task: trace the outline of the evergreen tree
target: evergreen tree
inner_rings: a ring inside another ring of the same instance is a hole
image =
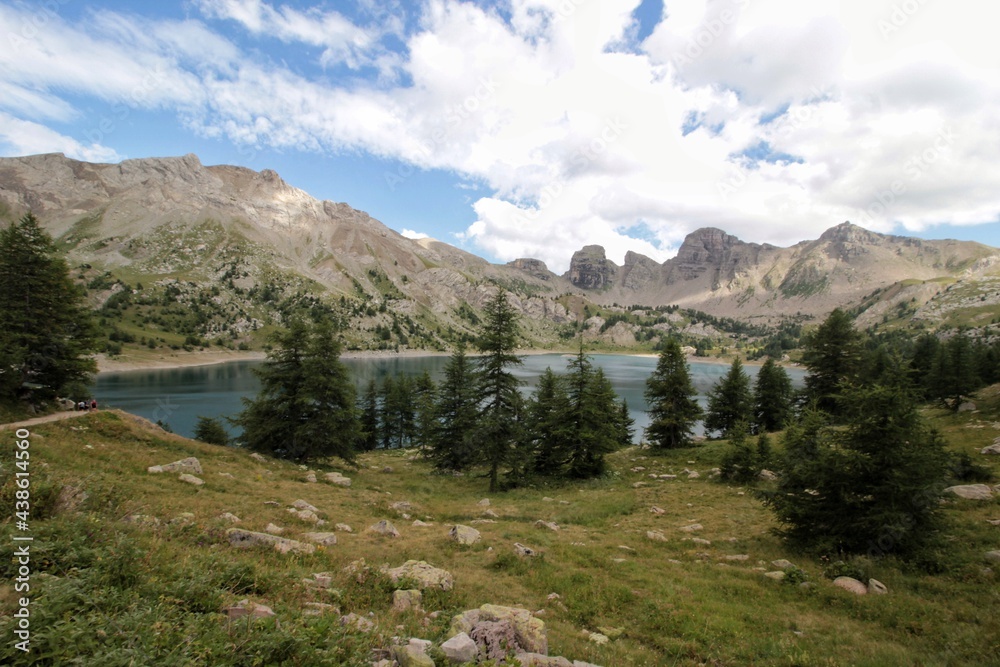
[[[569,457],[570,445],[570,431],[567,417],[570,413],[570,404],[564,385],[564,381],[548,367],[542,375],[526,409],[526,422],[525,433],[531,455],[533,473],[549,476],[560,474]]]
[[[645,432],[646,437],[654,449],[670,449],[690,446],[693,427],[703,412],[695,399],[696,391],[691,380],[687,364],[677,340],[670,337],[664,344],[656,368],[646,383],[645,398],[649,407],[648,413],[651,421]]]
[[[618,412],[618,417],[616,421],[617,437],[620,447],[627,447],[633,444],[635,420],[631,416],[627,400],[622,399]]]
[[[444,376],[439,388],[435,410],[436,425],[431,438],[429,454],[437,469],[462,471],[469,468],[476,460],[476,432],[478,421],[478,380],[473,364],[466,355],[464,346],[459,345],[453,353],[444,370]]]
[[[928,381],[930,397],[939,400],[956,411],[964,398],[980,386],[973,347],[968,337],[959,332],[938,348],[931,370],[931,375]]]
[[[202,416],[198,416],[198,420],[195,428],[194,435],[195,439],[209,444],[224,445],[228,444],[229,440],[229,435],[220,421],[213,418]]]
[[[613,388],[601,369],[594,369],[584,350],[581,342],[580,351],[570,362],[570,369],[566,378],[567,394],[570,409],[566,416],[569,428],[569,454],[567,474],[574,478],[587,478],[601,475],[605,469],[604,455],[616,449],[619,444],[620,432],[618,423],[619,409],[616,404],[617,398]]]
[[[769,357],[761,367],[756,378],[753,395],[753,427],[758,432],[771,432],[780,430],[791,415],[791,410],[794,392],[791,380],[784,368],[777,364]]]
[[[785,457],[777,490],[765,498],[781,522],[780,534],[794,544],[822,553],[865,553],[875,557],[891,553],[910,554],[934,538],[939,518],[939,498],[948,461],[942,438],[920,419],[914,394],[904,384],[845,388],[842,398],[845,426],[829,427],[820,413],[811,410],[801,424],[787,431]]]
[[[0,361],[0,399],[15,399],[25,383],[31,384],[35,395],[44,399],[55,397],[70,383],[89,383],[97,367],[91,355],[95,350],[95,334],[90,314],[84,304],[82,291],[72,282],[66,262],[59,257],[52,239],[40,226],[33,214],[29,213],[0,232]]]
[[[413,397],[414,417],[412,443],[422,449],[431,446],[437,425],[435,409],[436,397],[436,386],[429,373],[426,369],[422,374],[416,377],[413,383]]]
[[[504,290],[498,289],[495,295],[486,306],[483,326],[477,344],[483,354],[478,365],[481,379],[479,401],[481,409],[477,432],[477,439],[482,460],[489,467],[490,493],[499,490],[499,468],[511,462],[512,453],[520,435],[518,419],[522,406],[522,399],[518,388],[521,382],[508,369],[522,364],[522,360],[515,354],[519,335],[517,315],[510,303]]]
[[[413,385],[413,380],[407,375],[388,376],[384,379],[381,393],[382,403],[382,427],[383,442],[384,448],[403,448],[409,446],[415,431],[415,411]]]
[[[804,394],[807,401],[814,402],[817,407],[835,416],[840,414],[840,404],[838,399],[842,384],[853,381],[859,371],[860,353],[860,336],[854,328],[849,316],[838,308],[833,311],[816,331],[804,338],[802,361],[809,371],[805,378],[805,387]]]
[[[287,328],[276,333],[272,338],[274,345],[262,366],[254,371],[261,383],[261,390],[255,399],[243,399],[244,409],[232,422],[243,429],[242,441],[247,448],[281,458],[303,462],[334,456],[353,462],[355,450],[361,438],[354,388],[347,369],[339,359],[341,347],[330,324],[326,321],[310,327],[301,319],[294,319]]]
[[[378,388],[376,380],[372,378],[367,385],[359,406],[360,418],[360,426],[362,433],[359,449],[363,451],[370,451],[378,448],[380,441],[380,419],[381,419]]]
[[[721,437],[727,437],[732,429],[738,424],[747,424],[751,422],[753,407],[753,397],[750,387],[750,379],[743,369],[742,363],[737,356],[733,361],[728,372],[708,393],[708,407],[704,422],[705,430],[709,432],[718,431]]]
[[[724,480],[744,484],[750,483],[756,480],[761,468],[758,462],[756,452],[749,442],[748,431],[745,422],[741,422],[730,429],[728,448],[724,453],[720,465],[720,478]]]

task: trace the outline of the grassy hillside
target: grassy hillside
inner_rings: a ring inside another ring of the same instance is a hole
[[[550,654],[605,665],[1000,665],[1000,588],[984,552],[1000,548],[1000,528],[986,521],[1000,518],[1000,501],[947,501],[948,535],[934,573],[891,560],[833,563],[790,552],[770,533],[773,519],[749,490],[709,479],[726,444],[719,442],[657,458],[633,447],[611,457],[612,474],[598,481],[518,490],[486,498],[484,478],[438,476],[410,450],[362,455],[360,469],[318,467],[320,483],[308,483],[304,468],[180,438],[124,413],[103,412],[31,428],[31,654],[20,653],[13,646],[16,574],[14,509],[14,433],[3,430],[1,505],[4,509],[0,596],[0,663],[7,665],[134,665],[371,665],[373,648],[390,646],[392,636],[444,640],[452,614],[488,603],[519,605],[539,613],[547,626]],[[931,414],[953,447],[998,470],[998,463],[977,452],[1000,435],[1000,386],[979,396],[979,413]],[[425,560],[454,574],[453,591],[424,592],[423,613],[391,611],[393,584],[376,570],[381,563],[396,567],[408,559]],[[354,532],[337,531],[337,542],[308,555],[282,555],[268,548],[238,549],[229,545],[225,531],[232,526],[263,532],[269,522],[285,528],[284,538],[348,523]],[[830,577],[845,572],[881,580],[891,593],[858,597],[832,586]],[[177,474],[148,474],[145,468],[192,456],[201,460],[203,487],[179,481]],[[272,606],[276,619],[228,622],[221,610],[243,598]],[[484,539],[474,546],[460,546],[448,539],[448,525],[484,519],[489,509],[495,522],[474,524]],[[286,511],[298,498],[313,504],[328,524],[318,529]],[[368,634],[340,625],[340,615],[352,612],[371,618],[376,628]],[[402,534],[398,539],[378,536],[365,529],[383,518],[392,521]],[[782,582],[764,576],[782,557],[798,566]],[[360,558],[376,568],[361,582],[343,569]],[[349,489],[322,482],[326,470],[338,470],[354,480]],[[315,589],[302,581],[321,571],[332,573],[332,589]],[[332,603],[340,611],[312,617],[304,613],[308,602]],[[539,550],[540,557],[526,559],[513,555],[514,542]],[[589,640],[585,631],[614,636],[605,646]],[[560,531],[535,526],[538,519],[557,523]],[[241,518],[237,525],[218,517],[226,511]],[[650,539],[646,531],[661,531],[666,541]],[[678,479],[651,479],[652,475],[676,474]],[[681,531],[696,522],[703,530]],[[416,518],[433,525],[411,526]]]

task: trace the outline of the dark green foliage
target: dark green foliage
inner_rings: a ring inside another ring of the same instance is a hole
[[[844,426],[830,426],[822,413],[809,410],[801,422],[787,431],[779,488],[764,499],[775,512],[781,525],[779,533],[795,545],[820,553],[860,553],[875,556],[913,553],[934,540],[939,523],[939,500],[948,461],[941,436],[921,420],[913,393],[904,386],[877,386],[845,389],[842,394]]]
[[[220,421],[216,419],[202,416],[199,416],[195,429],[194,434],[195,439],[211,444],[224,445],[228,444],[229,440],[229,435]]]
[[[464,346],[460,345],[453,353],[444,370],[444,377],[438,390],[434,414],[436,422],[430,437],[430,456],[438,470],[465,470],[476,462],[476,448],[475,435],[478,418],[478,376],[470,359],[466,356]]]
[[[746,423],[739,423],[732,429],[729,440],[729,447],[723,456],[720,466],[720,475],[721,479],[742,484],[749,484],[756,481],[761,471],[765,469],[770,465],[772,456],[769,437],[766,432],[762,432],[758,437],[755,445],[750,442]]]
[[[360,417],[360,426],[362,433],[359,449],[363,451],[370,451],[376,449],[380,442],[380,409],[377,382],[373,377],[369,382],[362,396],[359,407]]]
[[[490,492],[499,490],[499,467],[512,462],[512,453],[520,435],[520,419],[523,401],[519,389],[520,381],[509,371],[511,367],[521,365],[523,361],[514,353],[518,345],[519,329],[516,313],[508,301],[506,292],[499,288],[486,307],[484,325],[476,345],[483,354],[478,363],[478,372],[481,379],[479,401],[481,408],[476,434],[476,439],[482,459],[489,468]]]
[[[408,447],[410,443],[414,432],[415,424],[415,412],[413,396],[413,381],[408,375],[398,375],[394,377],[386,377],[381,388],[380,430],[382,447],[387,449]]]
[[[243,429],[242,442],[250,449],[277,457],[303,462],[334,456],[352,461],[361,435],[355,400],[355,392],[346,367],[339,361],[340,345],[329,322],[324,322],[311,326],[297,319],[273,337],[274,346],[261,368],[255,371],[261,382],[261,391],[255,399],[244,399],[244,411],[232,421]]]
[[[854,328],[850,318],[843,310],[835,309],[815,331],[804,337],[802,360],[809,372],[805,379],[804,395],[807,401],[813,403],[820,409],[837,417],[841,412],[840,394],[842,383],[854,381],[860,369],[860,336]]]
[[[976,365],[976,352],[969,338],[961,332],[950,338],[946,343],[938,346],[932,362],[927,384],[929,397],[942,402],[956,411],[964,398],[982,385]]]
[[[707,432],[718,431],[722,437],[728,437],[737,424],[747,425],[751,422],[753,407],[753,396],[751,392],[749,376],[743,370],[742,363],[738,357],[733,360],[728,372],[708,393],[708,405],[703,426]]]
[[[548,367],[541,377],[526,409],[526,425],[525,432],[529,441],[528,448],[532,461],[532,472],[541,475],[555,475],[560,473],[569,457],[570,447],[569,423],[566,417],[570,412],[570,403],[565,388],[563,380]]]
[[[768,358],[760,369],[755,382],[753,396],[753,428],[758,432],[772,432],[782,429],[790,417],[794,392],[791,380],[784,368],[775,363],[772,358]]]
[[[91,374],[96,372],[96,365],[90,354],[96,351],[95,331],[89,312],[84,306],[82,290],[72,282],[66,262],[59,257],[51,237],[42,229],[34,215],[30,213],[0,231],[0,393],[0,399],[9,401],[28,393],[45,400],[58,396],[67,384],[89,383]]]
[[[569,410],[565,416],[568,423],[568,449],[567,474],[573,478],[586,478],[598,476],[605,471],[604,456],[621,446],[620,408],[613,388],[601,369],[594,369],[589,358],[584,354],[582,342],[579,352],[569,364],[570,368],[565,380]]]
[[[410,443],[422,448],[431,446],[437,426],[436,417],[436,397],[437,389],[429,373],[425,370],[422,374],[416,377],[413,382],[412,398],[414,407],[414,414],[413,431]]]
[[[688,367],[677,339],[670,338],[665,343],[656,368],[646,382],[645,398],[650,407],[648,411],[651,421],[644,434],[654,449],[670,449],[690,446],[693,428],[703,412],[694,397],[697,393],[692,383]]]

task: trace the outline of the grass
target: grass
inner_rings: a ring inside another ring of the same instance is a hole
[[[387,646],[392,635],[444,640],[451,615],[490,602],[544,611],[551,654],[606,665],[1000,665],[1000,592],[982,554],[1000,544],[1000,529],[985,522],[1000,517],[1000,502],[947,501],[948,549],[934,575],[899,561],[858,559],[837,567],[860,571],[889,585],[890,595],[854,597],[830,585],[831,563],[791,552],[771,532],[773,518],[748,489],[708,479],[726,446],[720,441],[658,458],[633,447],[610,456],[611,474],[597,481],[542,485],[488,496],[482,476],[437,476],[412,450],[363,454],[358,470],[339,465],[313,467],[320,472],[337,469],[354,480],[350,489],[305,482],[305,470],[284,461],[257,462],[240,450],[212,446],[171,435],[124,413],[104,412],[32,428],[32,655],[23,656],[7,641],[0,648],[0,664],[80,664],[368,665],[371,647]],[[265,549],[237,550],[227,545],[222,511],[241,517],[240,527],[259,531],[272,521],[294,539],[315,528],[292,517],[285,508],[299,497],[313,503],[328,522],[350,524],[353,533],[338,532],[338,543],[306,556],[283,556]],[[391,612],[392,584],[375,572],[360,582],[342,569],[359,558],[376,567],[420,558],[454,573],[454,591],[425,593],[424,610],[444,612],[436,618]],[[1000,386],[980,395],[978,414],[928,410],[954,450],[975,454],[1000,433]],[[373,614],[376,630],[368,635],[340,627],[337,615],[310,618],[301,612],[310,600],[338,605],[342,613]],[[151,475],[145,467],[196,455],[204,468],[204,486],[193,487],[168,474]],[[272,606],[279,621],[227,623],[220,609],[245,597]],[[484,518],[486,496],[496,522],[474,524],[484,539],[474,546],[460,546],[447,539],[448,525]],[[805,588],[763,577],[778,557],[793,561],[814,586]],[[17,594],[9,583],[0,587],[0,631],[9,639]],[[13,507],[12,446],[3,446],[0,506]],[[55,499],[66,484],[85,490],[89,497],[75,510],[60,509]],[[382,518],[394,522],[403,537],[381,538],[364,530]],[[301,581],[317,571],[333,573],[332,591],[312,590]],[[1,539],[0,569],[6,581],[12,576],[12,540]],[[597,646],[583,634],[601,629],[623,632],[606,646]],[[512,555],[515,541],[539,550],[540,557],[525,560]],[[121,521],[131,514],[156,516],[158,527]],[[390,505],[396,501],[409,501],[408,519]],[[689,535],[679,529],[696,521],[705,528]],[[191,523],[170,523],[184,511],[195,515]],[[556,522],[560,531],[534,526],[538,519]],[[646,538],[649,530],[663,531],[666,543]],[[653,480],[650,474],[677,474],[677,480]],[[701,471],[700,479],[687,479],[684,468]],[[431,527],[412,527],[414,518],[433,523]],[[728,561],[725,556],[744,554],[748,561]]]

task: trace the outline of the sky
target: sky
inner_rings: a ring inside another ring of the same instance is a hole
[[[716,226],[746,241],[789,246],[845,221],[882,233],[975,240],[1000,248],[1000,53],[988,4],[972,0],[484,0],[305,2],[273,0],[186,0],[178,2],[0,1],[0,156],[56,152],[93,162],[196,153],[204,164],[233,164],[277,171],[286,181],[318,198],[346,202],[410,237],[432,236],[498,262],[534,256],[560,274],[580,247],[599,243],[619,265],[629,250],[663,261],[674,255],[688,232]]]

